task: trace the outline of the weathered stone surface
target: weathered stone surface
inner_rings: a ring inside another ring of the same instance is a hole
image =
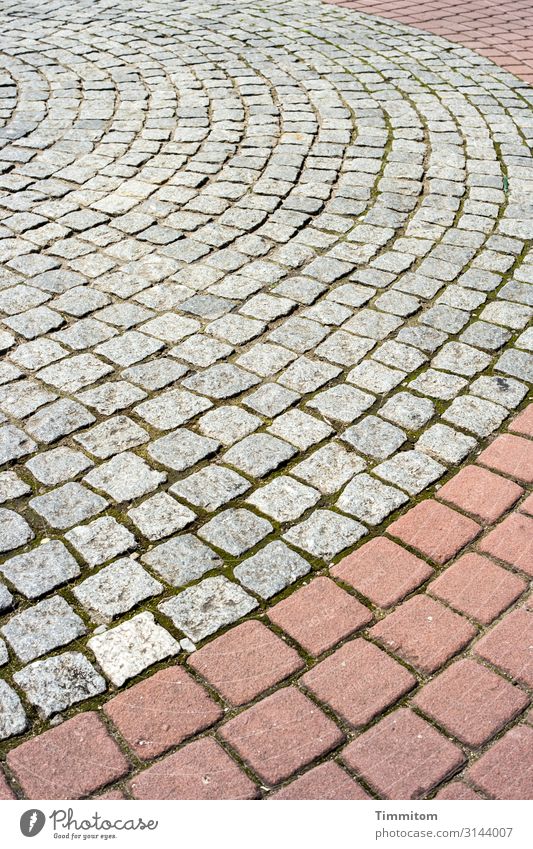
[[[100,694],[106,690],[105,680],[80,652],[65,652],[47,659],[35,661],[14,675],[14,680],[24,692],[28,700],[37,707],[42,716],[48,717],[77,703]]]
[[[184,632],[191,640],[199,640],[214,633],[222,627],[235,621],[253,610],[257,605],[257,601],[239,586],[222,576],[208,578],[158,606],[161,612],[167,616],[179,630]]]

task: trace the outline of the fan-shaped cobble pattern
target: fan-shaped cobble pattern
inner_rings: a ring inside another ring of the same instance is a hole
[[[0,730],[8,748],[74,712],[102,705],[126,683],[185,658],[202,642],[251,613],[252,619],[363,544],[440,485],[524,404],[531,375],[532,189],[533,90],[471,51],[397,25],[315,2],[146,2],[119,2],[3,3],[0,90],[0,347],[0,440],[1,658]],[[362,628],[386,606],[356,589]],[[284,776],[263,776],[274,785]]]

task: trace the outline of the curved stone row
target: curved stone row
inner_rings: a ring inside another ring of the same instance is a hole
[[[523,402],[531,376],[531,189],[532,89],[476,55],[434,37],[314,2],[177,3],[147,2],[141,9],[124,2],[2,4],[0,100],[0,348],[0,484],[1,660],[6,679],[0,692],[0,734],[5,739],[28,732],[87,699],[107,695],[157,662],[171,658],[294,588],[375,532],[463,461]]]

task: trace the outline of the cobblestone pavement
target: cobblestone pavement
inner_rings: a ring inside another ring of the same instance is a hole
[[[386,18],[391,18],[402,23],[417,27],[469,47],[487,57],[528,82],[533,83],[533,7],[530,0],[508,0],[492,4],[489,0],[432,0],[422,3],[412,0],[324,0],[352,9]]]
[[[0,345],[5,354],[0,367],[0,574],[0,747],[6,794],[49,799],[91,795],[119,781],[111,796],[241,798],[300,795],[396,798],[456,795],[531,798],[530,756],[527,575],[531,576],[532,415],[526,396],[533,369],[531,320],[533,89],[482,57],[435,37],[319,2],[146,2],[140,11],[132,1],[50,3],[2,3],[0,138]],[[511,434],[496,437],[515,411]],[[466,782],[442,783],[463,769]]]

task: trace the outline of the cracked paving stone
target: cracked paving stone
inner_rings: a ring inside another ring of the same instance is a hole
[[[203,459],[215,453],[220,446],[219,441],[201,436],[185,428],[180,428],[175,431],[151,443],[148,449],[149,456],[161,465],[179,472],[184,471]]]
[[[212,406],[211,402],[204,398],[182,389],[169,389],[153,398],[143,402],[134,408],[135,413],[151,425],[159,430],[168,430],[178,427]]]
[[[394,487],[384,485],[379,481],[365,473],[355,476],[348,484],[336,504],[342,510],[371,525],[378,525],[392,512],[407,502],[408,498],[404,493]]]
[[[38,481],[49,486],[53,486],[75,477],[95,464],[81,452],[65,447],[59,447],[36,455],[25,463],[26,467]]]
[[[56,401],[33,414],[25,423],[26,430],[38,441],[48,444],[81,428],[94,423],[95,417],[83,406],[75,401],[63,398]]]
[[[128,517],[139,530],[143,536],[150,540],[157,540],[181,530],[195,520],[196,516],[194,512],[179,503],[165,492],[160,492],[142,502],[136,507],[128,511]]]
[[[327,561],[345,549],[354,544],[367,533],[367,529],[361,524],[337,513],[329,510],[316,510],[310,517],[283,534],[283,538],[296,547],[300,548],[314,556]]]
[[[306,486],[286,475],[281,475],[266,485],[256,490],[246,499],[246,503],[255,507],[261,512],[278,522],[283,523],[297,519],[320,499],[320,493],[311,487]]]
[[[425,452],[439,461],[455,465],[462,461],[477,445],[476,440],[442,424],[435,424],[421,435],[416,444],[416,449]]]
[[[41,715],[46,718],[66,709],[75,704],[103,693],[106,689],[106,681],[80,652],[65,652],[59,655],[46,659],[33,662],[13,676],[15,682],[24,692],[29,702],[35,705]]]
[[[313,399],[307,402],[307,406],[318,410],[325,418],[346,423],[351,423],[376,402],[374,397],[346,384],[340,384],[318,393]]]
[[[486,437],[499,427],[508,415],[509,411],[500,405],[471,395],[466,395],[455,399],[444,413],[443,418],[448,422],[473,433],[480,437]]]
[[[89,639],[88,646],[94,654],[99,665],[104,673],[115,686],[120,686],[154,664],[178,653],[180,649],[179,643],[162,627],[156,622],[152,613],[142,612],[129,620]]]
[[[182,586],[201,577],[208,571],[215,569],[222,565],[220,557],[192,534],[177,536],[157,546],[146,553],[141,559],[169,583],[177,587]]]
[[[246,509],[238,508],[230,508],[217,515],[199,529],[198,535],[208,543],[234,556],[238,556],[253,547],[273,530],[272,525],[266,520],[257,516]]]
[[[0,679],[0,741],[16,735],[25,731],[28,725],[27,717],[20,699],[14,690],[8,685],[6,681]]]
[[[86,450],[94,456],[104,459],[145,443],[150,439],[146,431],[126,416],[116,416],[97,425],[93,428],[75,437],[76,441]]]
[[[84,525],[74,528],[65,534],[65,539],[72,545],[90,567],[98,565],[120,554],[137,547],[137,543],[133,534],[126,528],[111,517],[106,516]]]
[[[226,399],[241,393],[260,382],[257,376],[230,363],[212,365],[205,371],[186,378],[183,382],[183,386],[208,397],[218,399]]]
[[[51,540],[36,547],[27,553],[16,556],[5,561],[0,567],[0,571],[18,591],[28,598],[32,599],[37,598],[58,586],[67,582],[80,574],[80,569],[76,561],[61,541],[57,540]]]
[[[270,598],[309,572],[311,568],[306,560],[280,541],[276,541],[267,545],[256,554],[242,562],[234,571],[235,577],[248,589],[265,599]]]
[[[90,471],[82,480],[94,488],[104,492],[117,502],[129,501],[144,495],[156,489],[167,477],[166,473],[154,470],[141,458],[131,452],[127,451],[116,455],[111,459]]]
[[[6,624],[1,627],[1,632],[20,660],[28,662],[59,647],[69,643],[85,634],[87,630],[82,620],[61,596],[53,596],[11,617]]]
[[[247,480],[231,470],[221,466],[208,466],[176,483],[170,488],[170,492],[196,506],[211,512],[222,506],[248,490],[251,485]]]
[[[64,485],[43,495],[30,499],[29,506],[50,525],[55,528],[65,529],[78,524],[104,510],[108,503],[105,499],[78,483],[72,482]]]
[[[375,416],[369,415],[360,422],[344,431],[341,438],[362,453],[377,459],[385,459],[395,452],[405,442],[407,437],[403,431]]]
[[[234,622],[254,610],[258,605],[257,601],[240,587],[223,576],[218,576],[205,579],[198,584],[185,590],[169,600],[159,605],[159,610],[172,621],[175,626],[193,641],[198,641],[216,632],[221,628]]]
[[[31,528],[22,516],[15,512],[4,508],[0,508],[0,552],[3,552],[18,548],[34,538],[34,534]]]
[[[225,446],[229,446],[256,430],[262,423],[261,419],[235,406],[222,406],[203,415],[199,421],[198,426],[203,435],[217,440]]]
[[[97,574],[91,576],[73,589],[73,594],[96,622],[110,622],[113,618],[129,611],[141,601],[159,594],[164,590],[163,585],[146,572],[138,562],[130,558],[125,557],[114,562],[100,570]]]
[[[269,434],[254,434],[245,438],[230,448],[223,456],[222,460],[247,474],[257,478],[262,477],[288,460],[297,453],[293,446]]]
[[[415,496],[439,478],[447,471],[445,467],[436,462],[427,455],[416,450],[397,453],[395,457],[389,459],[375,467],[372,471],[379,477],[396,485],[410,494]]]
[[[274,420],[268,428],[268,432],[287,441],[294,445],[302,451],[330,436],[334,431],[329,425],[314,417],[306,414],[295,408],[284,413]]]

